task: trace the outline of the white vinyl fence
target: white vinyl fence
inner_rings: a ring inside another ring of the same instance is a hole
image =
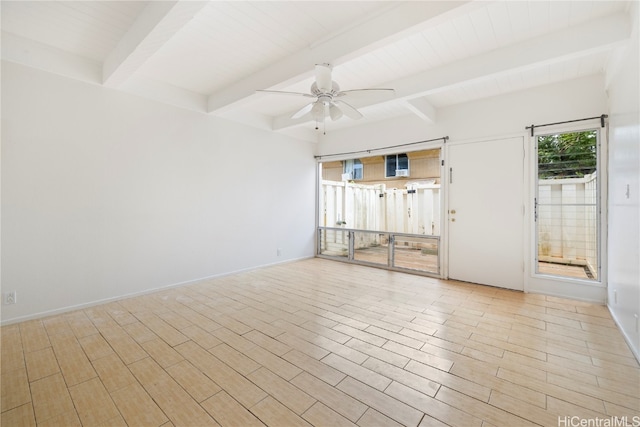
[[[586,265],[597,279],[597,234],[598,230],[597,217],[597,186],[596,173],[579,178],[555,179],[538,180],[538,257],[539,261],[581,265]]]
[[[436,236],[440,236],[440,184],[414,184],[405,189],[386,189],[385,184],[367,185],[354,183],[323,180],[320,197],[320,226],[331,227],[341,227],[362,230],[383,231]]]

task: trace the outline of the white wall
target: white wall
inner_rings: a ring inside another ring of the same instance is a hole
[[[11,63],[2,62],[2,292],[17,291],[18,304],[2,306],[2,319],[4,323],[207,277],[314,255],[315,163],[313,159],[314,144],[247,127]],[[282,256],[277,257],[277,248],[282,248]]]
[[[527,90],[437,109],[437,121],[433,124],[429,124],[414,116],[402,117],[382,123],[346,129],[338,132],[327,133],[319,145],[318,154],[324,155],[377,148],[448,136],[450,137],[449,144],[465,141],[482,141],[522,135],[526,143],[525,175],[530,181],[524,183],[527,196],[525,200],[525,218],[526,230],[522,230],[525,237],[525,261],[524,291],[580,299],[604,304],[606,297],[606,288],[602,284],[593,285],[577,284],[573,282],[547,279],[531,274],[533,265],[531,253],[534,242],[531,214],[532,197],[531,172],[533,165],[531,161],[533,144],[525,127],[532,124],[540,124],[598,116],[607,113],[608,108],[603,75],[596,75],[559,83],[542,86]],[[445,210],[447,198],[446,179],[444,184]],[[598,121],[586,123],[590,126],[598,126]]]
[[[528,135],[524,128],[532,123],[539,124],[585,117],[598,116],[606,112],[606,95],[604,91],[604,76],[596,75],[570,81],[538,87],[532,89],[437,109],[436,123],[431,124],[413,115],[401,117],[382,122],[328,132],[322,137],[317,151],[317,155],[323,155],[376,148],[448,136],[454,141],[483,139],[516,135]]]
[[[633,43],[620,53],[619,60],[607,76],[610,107],[609,158],[610,162],[609,177],[609,273],[608,304],[609,308],[638,359],[640,359],[640,337],[637,318],[640,314],[640,114],[639,100],[640,88],[638,14],[638,2],[633,2],[634,11],[630,15],[634,18],[632,39]]]

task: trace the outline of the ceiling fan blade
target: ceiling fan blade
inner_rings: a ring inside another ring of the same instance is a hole
[[[267,90],[257,90],[256,92],[268,93],[268,94],[289,95],[307,97],[314,98],[317,96],[310,94],[306,93],[294,92],[283,91]]]
[[[332,101],[329,107],[329,114],[332,120],[335,121],[339,119],[343,116],[343,111],[333,102]]]
[[[359,111],[350,105],[345,102],[340,100],[336,100],[335,103],[339,105],[346,116],[352,119],[356,120],[362,118],[363,116]]]
[[[291,116],[292,119],[296,119],[301,117],[309,113],[312,109],[315,103],[313,102],[306,105]]]
[[[331,66],[328,64],[316,64],[315,69],[316,84],[319,90],[324,93],[330,92],[332,88],[331,71]]]

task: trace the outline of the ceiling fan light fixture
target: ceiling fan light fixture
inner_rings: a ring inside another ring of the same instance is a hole
[[[332,120],[335,121],[339,119],[343,116],[343,112],[342,111],[338,106],[333,103],[331,103],[329,109],[329,114]]]
[[[312,108],[311,111],[311,116],[312,116],[314,120],[319,121],[323,120],[325,115],[325,106],[323,102],[319,100],[314,103]]]

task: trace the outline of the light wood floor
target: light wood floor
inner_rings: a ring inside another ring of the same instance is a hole
[[[310,259],[208,281],[34,321],[2,327],[1,426],[39,425],[130,426],[251,426],[264,424],[271,426],[442,426],[569,426],[582,419],[609,419],[627,416],[627,423],[640,422],[640,369],[605,307],[481,286],[444,281],[320,259]]]

